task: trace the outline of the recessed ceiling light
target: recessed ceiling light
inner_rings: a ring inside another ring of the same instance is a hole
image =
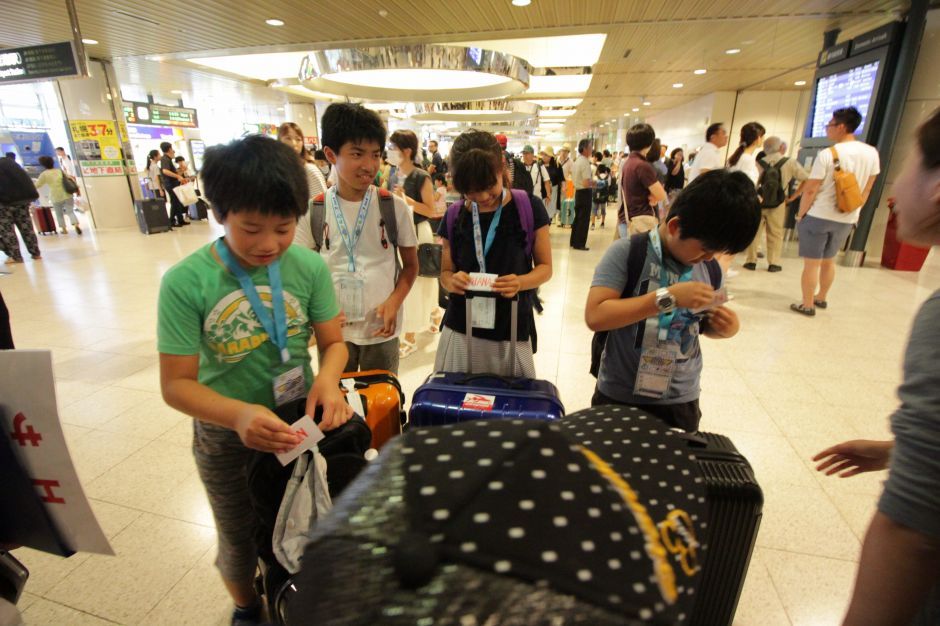
[[[796,86],[805,86],[807,83],[807,81],[803,80],[797,80],[799,81],[795,81],[794,84]]]
[[[182,90],[171,90],[171,93],[180,95],[184,93],[183,92]]]
[[[527,6],[531,4],[531,0],[512,0],[512,5],[516,6],[521,7]]]
[[[385,9],[380,9],[378,12],[379,16],[385,18],[388,16],[388,11]]]
[[[99,42],[97,40],[88,38],[83,38],[81,43],[88,45],[97,45]]]
[[[672,87],[677,89],[679,88],[681,88],[685,85],[684,84],[680,82],[678,83],[674,83],[673,82]]]
[[[707,73],[707,70],[703,68],[702,69],[698,69],[694,70],[694,74],[697,75],[703,75]]]
[[[277,107],[277,110],[279,111],[283,111],[286,109],[283,107]]]
[[[640,109],[638,107],[634,107],[633,109],[632,107],[632,112],[639,112]]]
[[[282,26],[286,23],[280,19],[272,18],[273,19],[269,19],[265,20],[265,23],[270,26]]]
[[[737,54],[741,52],[741,50],[737,48],[730,48],[732,49],[727,49],[725,52],[726,54],[731,55]]]
[[[649,101],[645,101],[641,104],[643,104],[643,106],[651,106],[651,102]]]

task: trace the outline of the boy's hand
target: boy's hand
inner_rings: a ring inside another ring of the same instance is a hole
[[[451,278],[451,292],[458,295],[464,295],[468,286],[469,286],[470,281],[468,273],[461,271],[453,274]]]
[[[375,332],[372,336],[379,337],[392,337],[395,333],[397,321],[397,314],[401,304],[394,296],[390,296],[386,301],[379,305],[376,309],[376,313],[383,321],[383,327]]]
[[[690,309],[699,309],[711,305],[715,297],[715,291],[711,286],[705,283],[694,281],[676,283],[667,289],[676,299],[676,303],[678,307]]]
[[[737,317],[735,313],[725,306],[720,306],[707,312],[708,325],[708,329],[719,336],[726,338],[733,336],[736,332],[737,328]]]
[[[246,404],[236,417],[236,431],[246,447],[264,452],[281,453],[289,451],[301,441],[300,437],[290,429],[289,425],[264,406],[253,404]]]
[[[835,445],[819,453],[813,457],[813,461],[823,461],[816,467],[817,471],[825,472],[827,476],[838,474],[844,479],[865,472],[883,470],[887,468],[893,446],[893,441],[852,440]]]
[[[512,298],[521,290],[521,282],[519,277],[515,274],[509,274],[507,275],[499,276],[494,282],[492,286],[493,291],[500,294],[506,298]]]
[[[319,426],[321,430],[325,432],[339,427],[346,423],[353,414],[353,409],[346,401],[343,393],[337,385],[327,383],[325,378],[318,378],[308,393],[306,409],[308,415],[315,415],[317,405],[322,406],[322,417]]]

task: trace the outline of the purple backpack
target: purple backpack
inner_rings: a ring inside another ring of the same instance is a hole
[[[535,239],[534,216],[533,209],[527,193],[523,190],[511,189],[511,194],[519,216],[521,224],[526,233],[526,244],[525,249],[527,256],[531,258]],[[448,208],[446,215],[446,221],[448,240],[452,242],[454,229],[458,217],[465,204],[465,200],[461,199],[452,203]]]

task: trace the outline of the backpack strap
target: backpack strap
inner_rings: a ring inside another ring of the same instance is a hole
[[[534,218],[533,208],[528,194],[524,190],[512,189],[511,194],[519,216],[521,224],[526,234],[526,252],[527,256],[531,257],[534,246],[535,237]]]
[[[841,162],[837,151],[835,146],[830,146],[829,150],[832,154],[834,167],[835,170],[841,170]]]
[[[781,167],[787,162],[789,157],[783,157],[774,164],[774,167],[779,170],[783,168]]]
[[[325,194],[317,194],[310,202],[309,206],[310,226],[315,245],[314,251],[320,252],[324,242],[324,232],[326,227],[325,216]],[[329,242],[327,241],[327,249],[329,249]]]
[[[391,244],[397,248],[398,234],[398,227],[394,204],[394,196],[387,190],[382,188],[378,188],[379,198],[379,206],[381,219],[384,224],[386,234]]]
[[[449,245],[452,245],[455,225],[461,210],[463,210],[465,203],[464,199],[461,198],[450,204],[446,213],[446,226]]]

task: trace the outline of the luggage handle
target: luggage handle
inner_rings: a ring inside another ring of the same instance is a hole
[[[468,289],[465,293],[465,324],[467,351],[467,374],[473,375],[472,349],[473,339],[472,310],[472,301],[474,297],[480,297],[501,298],[499,294],[488,295],[488,292],[475,292]],[[518,303],[519,297],[518,292],[511,300],[510,358],[511,364],[510,379],[515,378],[516,360],[516,352],[518,316]],[[489,377],[495,376],[502,379],[507,378],[492,373]],[[470,379],[464,379],[464,384]]]
[[[691,433],[674,429],[675,434],[680,438],[685,440],[695,448],[708,448],[708,440],[699,432]]]

